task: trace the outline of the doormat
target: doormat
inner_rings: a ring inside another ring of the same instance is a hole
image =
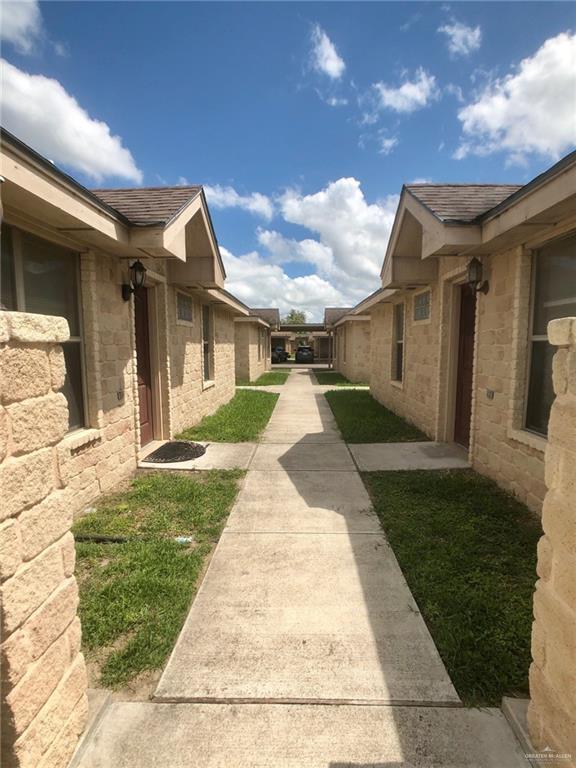
[[[159,463],[181,462],[195,459],[205,454],[206,450],[205,446],[193,442],[183,441],[172,441],[166,443],[154,451],[142,460],[146,462]]]

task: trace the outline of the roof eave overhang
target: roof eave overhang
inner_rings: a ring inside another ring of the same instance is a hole
[[[235,322],[240,323],[244,323],[258,325],[269,329],[271,328],[270,324],[265,321],[261,318],[256,316],[250,316],[240,316],[235,318]]]
[[[249,308],[242,302],[234,296],[222,288],[210,288],[202,290],[209,299],[209,303],[219,307],[235,315],[249,317]]]
[[[351,313],[344,316],[334,323],[333,327],[335,328],[348,322],[365,322],[370,320],[370,316],[367,314],[355,314]]]
[[[397,290],[385,289],[381,289],[365,299],[357,305],[351,312],[369,316],[373,310],[377,308],[380,304],[388,302],[393,297]]]

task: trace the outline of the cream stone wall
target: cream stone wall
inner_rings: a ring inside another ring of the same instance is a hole
[[[76,507],[75,488],[68,485],[65,457],[61,450],[68,427],[68,409],[65,397],[60,392],[66,374],[60,343],[68,338],[68,323],[62,318],[0,311],[0,499],[0,588],[1,598],[2,738],[1,755],[3,768],[58,768],[67,766],[87,719],[86,668],[80,649],[81,629],[77,615],[78,589],[74,576],[75,546],[70,529]]]
[[[371,370],[370,358],[371,354],[371,320],[357,320],[344,323],[336,328],[336,332],[339,337],[335,347],[336,353],[334,368],[353,382],[366,383],[370,382]],[[346,335],[346,343],[344,347],[344,335]],[[347,354],[344,357],[344,348]]]
[[[436,417],[438,406],[439,335],[440,325],[439,285],[431,285],[430,320],[413,321],[413,292],[398,293],[394,298],[394,303],[403,302],[405,307],[404,320],[404,374],[402,383],[392,381],[393,349],[393,304],[380,304],[371,312],[371,368],[370,385],[373,396],[384,405],[418,427],[433,439],[436,433]]]
[[[235,372],[237,381],[248,382],[255,381],[261,375],[271,369],[271,345],[270,330],[259,324],[242,321],[235,323]],[[261,335],[260,348],[259,354],[259,339]]]
[[[477,302],[470,460],[476,470],[492,478],[535,511],[540,511],[545,493],[544,476],[544,454],[546,440],[523,429],[523,415],[526,379],[530,301],[530,255],[522,247],[485,257],[484,265],[491,286],[487,294],[477,293]],[[458,290],[465,277],[466,259],[446,257],[439,260],[439,277],[432,287],[430,321],[414,321],[414,297],[419,291],[399,291],[390,303],[378,305],[372,312],[371,391],[376,399],[418,427],[432,439],[446,441],[453,440],[454,401],[459,313]],[[391,380],[392,352],[393,304],[399,301],[405,302],[404,379],[401,385]]]
[[[174,436],[185,428],[195,425],[205,416],[212,413],[221,405],[229,401],[235,395],[235,371],[234,320],[232,314],[218,307],[213,308],[213,342],[212,347],[214,364],[213,379],[209,382],[204,382],[202,364],[202,308],[198,301],[194,300],[193,323],[184,325],[176,322],[176,305],[175,288],[168,287],[168,335],[170,370],[171,416],[171,429]]]
[[[121,297],[122,268],[118,260],[100,252],[83,254],[81,258],[81,305],[85,355],[86,413],[86,428],[69,434],[60,443],[57,448],[63,481],[73,493],[75,514],[79,513],[101,493],[108,491],[130,476],[136,468],[137,446],[137,427],[135,389],[135,375],[136,365],[133,336],[133,321],[130,302],[124,302]]]
[[[524,404],[526,381],[530,302],[530,258],[521,247],[486,258],[484,263],[490,279],[490,289],[486,295],[478,294],[477,311],[474,399],[470,454],[473,467],[478,471],[492,478],[535,511],[540,511],[546,490],[544,479],[544,454],[546,439],[523,430]]]
[[[571,755],[571,759],[562,760],[562,765],[576,767],[576,318],[565,318],[549,323],[548,332],[549,342],[557,348],[553,364],[553,381],[556,398],[551,411],[545,464],[547,489],[542,514],[543,535],[538,546],[537,581],[534,599],[534,618],[532,637],[532,664],[530,670],[531,701],[528,713],[529,728],[534,748],[541,750],[547,747]]]

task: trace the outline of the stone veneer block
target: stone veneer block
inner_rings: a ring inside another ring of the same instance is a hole
[[[8,317],[11,340],[27,343],[58,343],[69,340],[70,334],[67,320],[63,318],[22,312],[9,312]]]
[[[52,452],[50,448],[45,448],[25,456],[9,458],[0,465],[0,496],[2,500],[0,511],[0,520],[7,517],[17,514],[22,510],[40,501],[48,495],[53,489],[53,475]]]
[[[576,344],[576,318],[565,317],[550,321],[548,325],[548,336],[550,344],[554,346],[567,346]]]
[[[20,402],[25,399],[35,397],[46,394],[50,388],[50,370],[47,352],[43,347],[28,347],[21,345],[12,345],[0,351],[0,390],[3,403]]]
[[[28,453],[43,447],[53,445],[62,439],[68,430],[68,410],[66,398],[62,393],[51,393],[45,396],[33,398],[9,405],[7,409],[12,428],[11,441],[11,449],[13,454]]]
[[[576,766],[576,481],[573,476],[576,465],[576,367],[568,363],[576,348],[576,318],[565,318],[548,323],[549,343],[559,347],[554,360],[554,388],[556,396],[549,421],[546,478],[548,489],[544,503],[542,521],[545,534],[539,542],[537,570],[539,578],[534,597],[534,620],[532,636],[532,664],[530,670],[531,703],[527,714],[532,742],[539,749],[549,748],[573,755],[565,761],[566,766]]]
[[[8,519],[0,525],[0,579],[4,580],[15,573],[22,560],[20,538],[18,522],[13,519]]]

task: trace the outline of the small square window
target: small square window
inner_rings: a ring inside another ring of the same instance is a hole
[[[414,321],[418,321],[425,320],[430,318],[430,291],[425,291],[414,296],[414,304],[413,317]]]
[[[177,295],[177,320],[189,323],[193,323],[193,301],[191,296],[178,292]]]

